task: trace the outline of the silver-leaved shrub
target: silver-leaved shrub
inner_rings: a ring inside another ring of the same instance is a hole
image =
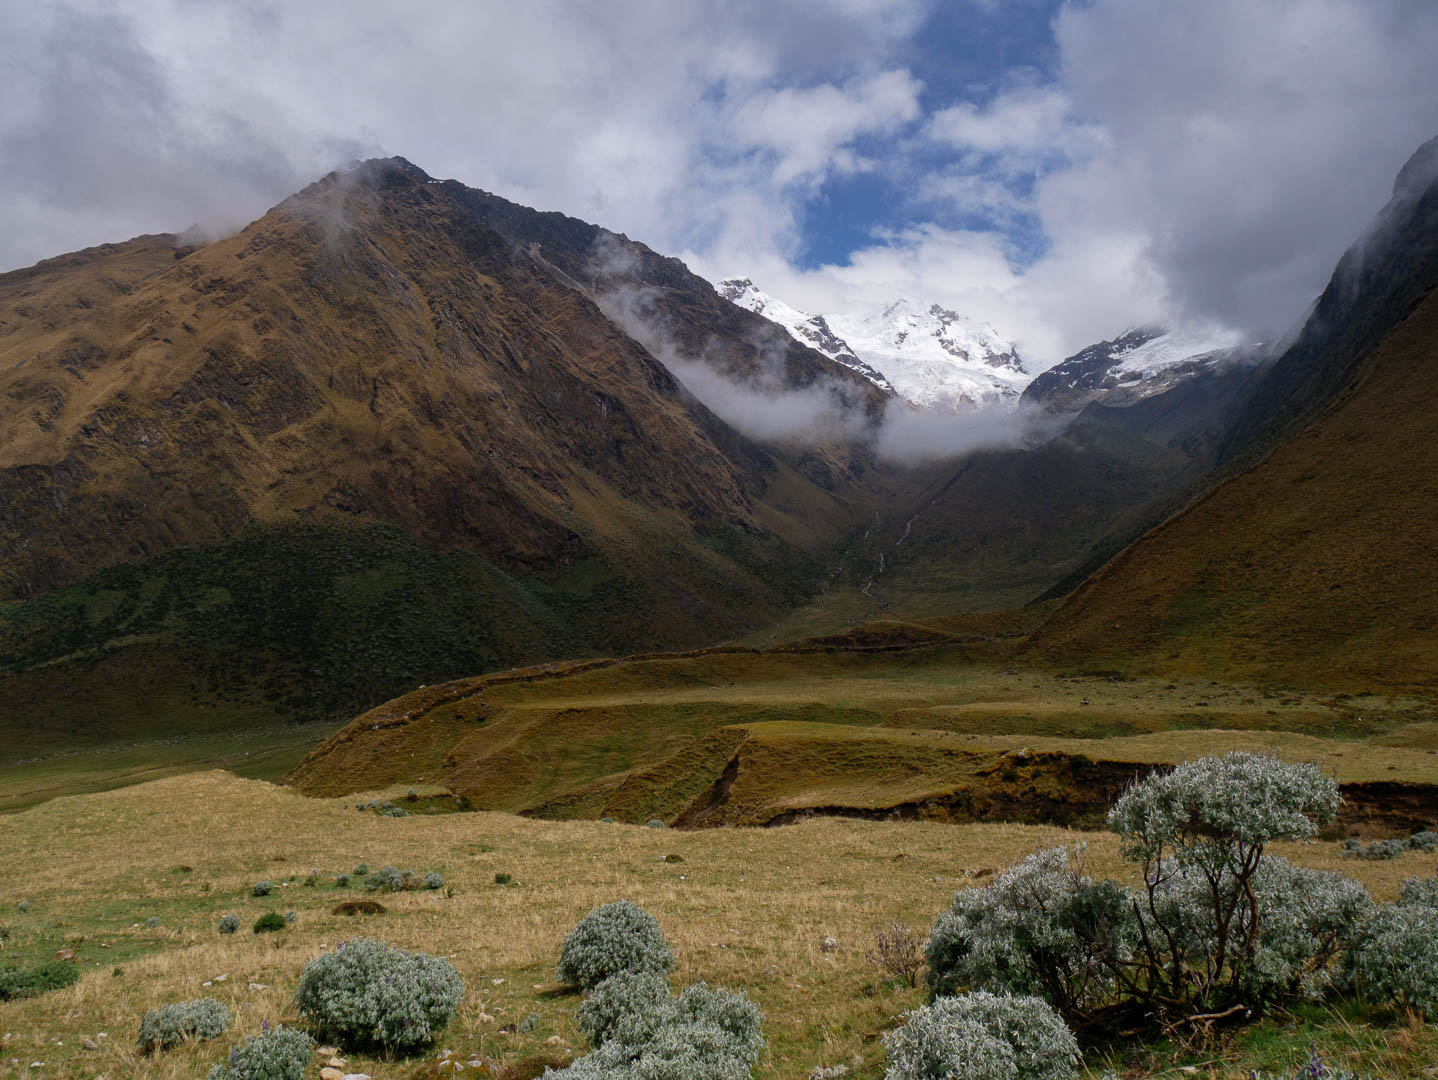
[[[222,1035],[234,1018],[229,1009],[216,999],[206,997],[187,1001],[167,1004],[146,1012],[141,1020],[138,1042],[142,1051],[149,1053],[172,1048],[188,1040],[202,1041]]]
[[[659,974],[624,972],[607,978],[591,990],[580,1008],[577,1020],[595,1048],[566,1069],[546,1071],[545,1077],[558,1080],[748,1080],[764,1045],[761,1010],[742,993],[709,986],[702,982],[689,986],[675,999]]]
[[[301,1015],[312,1022],[322,1037],[335,1039],[352,1046],[407,1051],[427,1046],[452,1019],[465,992],[462,977],[447,960],[421,952],[407,952],[372,939],[357,938],[341,943],[337,948],[310,961],[303,970],[294,998]]]
[[[938,995],[972,989],[1041,995],[1075,1026],[1100,1024],[1125,1016],[1162,1025],[1217,1011],[1250,1016],[1287,997],[1322,995],[1375,906],[1363,887],[1336,874],[1300,869],[1265,852],[1272,840],[1308,840],[1337,813],[1337,784],[1313,765],[1288,763],[1262,754],[1236,752],[1191,762],[1131,785],[1107,815],[1125,856],[1139,864],[1141,886],[1133,889],[1087,877],[1076,854],[1058,848],[1031,856],[984,888],[962,891],[936,925],[927,945],[930,988]]]
[[[304,1032],[283,1026],[267,1027],[231,1051],[227,1059],[211,1068],[205,1080],[302,1080],[312,1060],[316,1045],[314,1040]]]
[[[578,922],[564,939],[557,969],[557,980],[589,990],[612,975],[622,972],[665,974],[673,969],[676,961],[655,918],[629,900],[620,900],[594,909]]]
[[[906,1015],[904,1023],[884,1037],[889,1062],[884,1080],[1073,1080],[1081,1057],[1075,1039],[1056,1011],[1039,997],[976,992],[943,998]]]
[[[1410,1008],[1438,1022],[1438,907],[1412,902],[1413,892],[1398,903],[1381,910],[1366,926],[1354,956],[1354,978],[1359,991],[1371,1001]]]

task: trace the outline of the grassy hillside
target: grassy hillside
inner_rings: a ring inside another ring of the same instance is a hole
[[[1003,666],[1016,640],[958,633],[951,629],[883,623],[843,638],[760,652],[737,648],[623,661],[582,661],[452,682],[406,695],[357,718],[303,761],[288,780],[305,793],[330,796],[393,783],[441,783],[483,808],[562,818],[660,819],[682,825],[763,824],[811,814],[970,820],[990,818],[1091,823],[1125,782],[1154,766],[1237,745],[1325,758],[1349,787],[1352,810],[1343,828],[1396,831],[1438,820],[1438,715],[1429,698],[1321,697],[1204,680],[1124,680],[1100,669],[1066,673]],[[1357,785],[1389,783],[1392,816],[1385,817],[1380,796]]]
[[[311,800],[271,785],[214,772],[164,780],[116,792],[59,800],[6,819],[6,855],[27,869],[0,884],[0,922],[11,929],[0,964],[29,963],[70,947],[84,975],[76,985],[36,999],[0,1003],[0,1070],[12,1076],[117,1076],[162,1080],[199,1076],[245,1033],[295,1016],[289,1001],[303,963],[344,937],[362,934],[448,956],[466,979],[468,996],[441,1044],[461,1058],[529,1069],[480,1075],[535,1076],[539,1060],[562,1062],[585,1048],[573,1020],[577,997],[554,993],[554,968],[564,931],[592,906],[626,896],[655,914],[678,955],[677,979],[742,988],[765,1010],[768,1046],[754,1075],[762,1080],[802,1080],[816,1066],[845,1065],[853,1080],[876,1080],[883,1073],[880,1037],[923,993],[889,981],[865,960],[875,930],[897,919],[926,933],[955,890],[975,885],[1037,848],[1084,838],[1091,872],[1123,874],[1111,837],[1024,826],[812,820],[784,829],[680,832],[617,824],[530,821],[502,814],[470,813],[384,818],[354,811],[352,799]],[[1093,1050],[1086,1064],[1092,1077],[1113,1066],[1123,1075],[1236,1077],[1304,1062],[1315,1044],[1327,1060],[1394,1076],[1415,1072],[1438,1053],[1435,1028],[1407,1026],[1382,1013],[1302,1009],[1267,1020],[1199,1059],[1127,1044]],[[133,1046],[144,1010],[201,995],[219,997],[238,1017],[226,1037],[145,1058]],[[333,882],[360,862],[442,872],[449,888],[378,896],[389,911],[366,919],[330,914],[337,902],[374,896]],[[1430,871],[1432,859],[1410,854],[1389,862],[1340,862],[1335,844],[1279,845],[1286,857],[1360,876],[1379,899],[1392,900],[1402,879]],[[347,1066],[385,1080],[427,1076],[415,1064],[349,1056]],[[281,933],[253,936],[248,927],[262,912],[293,910],[298,922]],[[240,916],[241,933],[221,937],[215,923],[223,912]],[[269,898],[250,897],[250,885],[263,878],[279,884]]]
[[[1346,691],[1432,689],[1438,677],[1438,445],[1438,293],[1429,293],[1366,359],[1352,385],[1308,430],[1274,448],[1260,464],[1230,480],[1120,554],[1087,582],[1035,634],[1026,655],[1039,661],[1096,665],[1199,678],[1241,678]]]

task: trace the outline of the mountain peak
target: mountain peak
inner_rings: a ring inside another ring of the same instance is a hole
[[[902,297],[881,304],[870,314],[851,313],[813,314],[798,310],[759,289],[749,277],[728,277],[715,286],[723,297],[784,326],[793,336],[843,364],[865,374],[883,388],[892,389],[915,406],[957,408],[979,405],[1014,406],[1029,378],[1015,346],[988,325],[967,318],[939,304]]]

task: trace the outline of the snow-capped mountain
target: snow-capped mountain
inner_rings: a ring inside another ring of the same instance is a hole
[[[1207,368],[1239,360],[1248,350],[1238,345],[1236,336],[1225,332],[1174,330],[1150,326],[1132,328],[1112,339],[1091,345],[1037,376],[1023,392],[1023,400],[1053,412],[1072,412],[1099,398],[1109,405],[1123,405],[1157,394]]]
[[[857,356],[845,341],[835,335],[824,316],[807,314],[759,290],[749,278],[734,278],[721,281],[715,287],[725,298],[782,326],[795,338],[841,364],[860,373],[887,391],[895,389],[884,376]]]
[[[1013,344],[988,326],[936,305],[924,305],[900,298],[869,314],[813,315],[799,310],[763,292],[747,277],[722,280],[715,286],[724,297],[785,327],[796,339],[863,374],[917,406],[959,408],[976,405],[1015,406],[1030,378]]]

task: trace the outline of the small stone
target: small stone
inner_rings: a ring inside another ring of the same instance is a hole
[[[549,1046],[558,1046],[562,1045],[563,1041],[561,1037],[557,1035],[552,1035],[546,1039],[545,1044]]]
[[[54,953],[54,959],[62,961],[73,961],[77,958],[73,949],[65,948],[61,948]]]
[[[82,1047],[87,1050],[98,1050],[100,1047],[98,1042],[88,1037],[82,1037],[80,1041]]]
[[[346,1063],[345,1060],[337,1056],[332,1056],[327,1060],[327,1065],[334,1068],[343,1069]]]
[[[371,1080],[370,1074],[360,1073],[354,1073],[352,1074],[344,1074],[341,1080]]]
[[[821,951],[827,953],[835,951],[839,948],[839,942],[831,936],[825,936],[820,943]]]
[[[449,1049],[444,1049],[438,1054],[438,1059],[441,1060],[447,1059],[453,1056],[453,1051]]]
[[[228,979],[228,974],[226,973],[214,977],[214,982],[218,983],[222,983]]]
[[[482,1011],[477,1017],[477,1023],[485,1024],[493,1022],[494,1018],[493,1016]]]
[[[320,1076],[321,1080],[343,1080],[344,1074],[341,1069],[330,1067],[321,1068]]]
[[[268,988],[268,984],[259,983],[257,982],[249,982],[248,987],[251,990],[262,990]]]
[[[337,1055],[339,1051],[337,1047],[329,1046],[322,1046],[317,1048],[316,1053],[321,1056],[326,1057],[332,1057]]]

